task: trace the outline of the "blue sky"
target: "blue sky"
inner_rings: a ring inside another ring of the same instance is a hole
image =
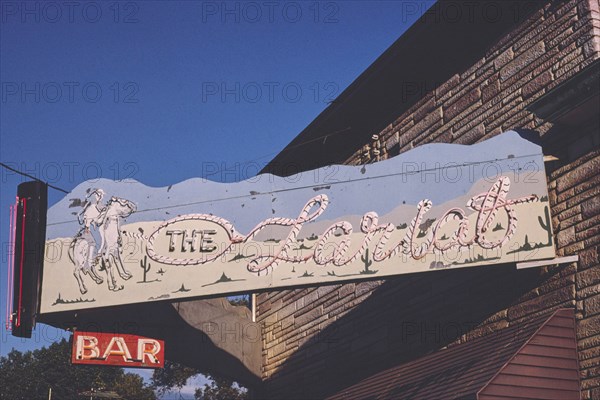
[[[83,181],[100,177],[114,179],[133,178],[151,186],[165,186],[193,177],[205,177],[217,181],[236,181],[253,175],[287,144],[416,20],[432,1],[342,1],[222,2],[204,1],[26,2],[1,0],[0,11],[0,160],[68,191]],[[5,304],[9,204],[14,201],[17,185],[26,179],[0,169],[0,237],[2,245],[0,292],[3,325]],[[14,339],[3,329],[0,352],[4,356],[12,347],[23,350],[39,347],[61,336],[52,328],[40,326],[30,340]],[[62,198],[64,194],[50,190],[50,206]]]

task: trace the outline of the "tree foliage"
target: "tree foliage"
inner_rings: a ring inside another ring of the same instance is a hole
[[[204,388],[198,388],[195,392],[195,400],[220,400],[224,399],[231,400],[244,400],[248,399],[248,394],[246,389],[240,387],[230,380],[210,375],[206,375],[210,380],[210,384],[205,384]]]
[[[102,366],[71,365],[71,345],[65,339],[38,350],[23,352],[13,350],[4,357],[0,357],[0,398],[13,400],[26,399],[44,399],[48,397],[48,392],[51,387],[53,399],[80,400],[79,393],[92,390],[107,390],[114,391],[125,398],[133,400],[154,400],[156,397],[151,387],[145,385],[142,378],[137,375],[124,372],[123,368]]]
[[[190,368],[173,362],[165,361],[165,368],[159,370],[155,370],[152,377],[152,385],[161,396],[172,390],[180,391],[186,384],[189,379],[201,373],[198,369]],[[247,390],[241,387],[231,380],[215,376],[209,374],[205,374],[209,381],[203,388],[197,388],[195,392],[195,399],[200,400],[246,400],[248,397]]]
[[[156,396],[151,386],[145,385],[142,377],[136,374],[130,373],[124,373],[115,383],[112,389],[124,398],[128,400],[143,400],[156,399]]]
[[[152,385],[157,392],[162,396],[169,391],[174,389],[181,390],[186,383],[188,379],[200,373],[199,371],[193,368],[186,367],[180,364],[174,363],[167,360],[165,362],[164,368],[154,370],[153,375],[151,379]]]

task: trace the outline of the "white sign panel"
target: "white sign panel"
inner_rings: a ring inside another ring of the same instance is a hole
[[[168,187],[153,188],[132,180],[121,181],[97,180],[82,183],[48,211],[46,254],[43,275],[41,312],[46,313],[154,301],[178,299],[365,279],[375,279],[394,275],[555,257],[550,218],[547,189],[541,148],[511,131],[476,145],[429,144],[385,161],[364,166],[331,166],[285,178],[263,175],[238,183],[217,183],[201,179],[191,179]]]

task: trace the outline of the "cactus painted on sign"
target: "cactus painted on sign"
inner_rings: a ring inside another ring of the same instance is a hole
[[[147,256],[144,256],[144,261],[140,260],[140,266],[143,270],[143,282],[147,282],[147,274],[150,270],[151,268],[151,264],[147,262]]]
[[[367,248],[365,252],[365,254],[360,257],[364,264],[364,270],[359,272],[361,273],[359,274],[374,274],[378,272],[377,270],[371,270],[368,268],[372,265],[373,261],[369,259],[369,249]]]
[[[544,219],[543,221],[541,216],[538,216],[538,221],[540,225],[547,233],[547,246],[550,246],[552,242],[552,236],[551,223],[549,214],[549,210],[548,206],[544,206],[545,222]]]

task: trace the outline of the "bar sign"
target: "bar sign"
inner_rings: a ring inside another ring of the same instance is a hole
[[[73,339],[72,364],[100,365],[142,368],[164,368],[164,341],[135,335],[111,333],[83,332],[75,331]]]

